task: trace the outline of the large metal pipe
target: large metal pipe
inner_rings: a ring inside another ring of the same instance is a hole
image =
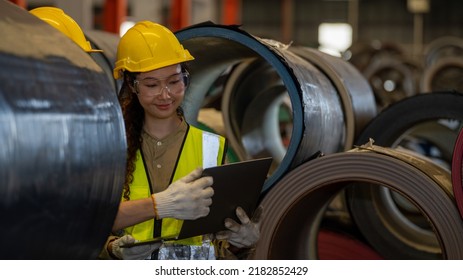
[[[57,30],[24,10],[6,1],[0,1],[0,10],[0,129],[0,188],[2,195],[0,199],[0,217],[2,228],[0,235],[0,259],[93,259],[97,257],[111,229],[120,199],[125,169],[126,142],[122,116],[114,90],[104,70],[83,50]]]

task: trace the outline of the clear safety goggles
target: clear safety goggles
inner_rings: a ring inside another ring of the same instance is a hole
[[[157,79],[149,77],[141,80],[134,80],[134,86],[137,94],[146,97],[153,97],[160,96],[165,89],[169,95],[177,95],[183,93],[187,87],[189,82],[189,72],[180,72],[182,73],[175,74],[164,79]]]

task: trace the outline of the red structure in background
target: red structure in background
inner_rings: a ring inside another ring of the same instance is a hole
[[[25,0],[8,0],[11,2],[25,9],[27,9],[27,1]]]
[[[121,24],[126,20],[128,7],[127,4],[127,0],[105,0],[103,8],[103,30],[109,32],[119,34]],[[173,32],[192,24],[191,19],[191,0],[171,0],[169,27]],[[236,24],[240,24],[241,18],[240,19],[241,0],[222,0],[222,10],[221,17],[222,24],[229,25]],[[27,0],[8,0],[11,2],[27,10]]]
[[[119,34],[121,24],[125,21],[127,14],[127,0],[106,0],[104,4],[103,12],[104,24],[104,30],[108,32]]]
[[[176,31],[192,24],[191,19],[191,0],[171,0],[170,14],[169,23],[169,27],[172,31]],[[221,23],[227,25],[240,24],[241,19],[240,16],[241,4],[241,0],[222,0]]]
[[[223,5],[222,16],[222,23],[226,25],[231,25],[240,24],[241,20],[240,16],[241,4],[241,0],[223,0],[222,5]]]
[[[191,15],[191,1],[189,0],[171,0],[170,15],[169,23],[171,31],[176,31],[180,29],[190,25]]]

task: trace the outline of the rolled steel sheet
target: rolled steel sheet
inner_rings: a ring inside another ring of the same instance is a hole
[[[424,66],[423,73],[420,80],[420,92],[429,92],[450,90],[463,91],[463,86],[460,77],[463,70],[463,38],[448,36],[443,36],[427,44],[423,52],[424,54]]]
[[[421,155],[426,156],[443,167],[450,171],[454,144],[458,134],[458,131],[447,122],[443,120],[437,121],[426,121],[411,128],[393,144],[391,146],[396,147],[398,146],[402,148],[416,152]]]
[[[463,38],[450,36],[444,36],[436,39],[432,41],[426,45],[423,51],[424,55],[424,61],[425,67],[429,67],[433,65],[443,58],[448,58],[463,57]]]
[[[363,72],[363,74],[366,78],[372,87],[376,98],[376,103],[379,111],[404,98],[415,95],[417,91],[414,72],[399,58],[393,57],[385,57],[374,60]]]
[[[416,95],[400,101],[381,112],[364,130],[357,140],[358,145],[366,142],[372,137],[377,145],[388,147],[401,147],[426,157],[442,167],[450,171],[453,149],[463,118],[463,95],[453,92],[437,92],[435,93]],[[408,202],[404,203],[403,198],[400,194],[392,192],[386,188],[357,188],[352,192],[348,187],[346,194],[352,217],[365,237],[384,244],[379,250],[382,255],[398,258],[405,258],[424,259],[433,258],[440,249],[438,242],[431,229],[426,226],[426,217],[416,214],[416,208]],[[380,217],[384,222],[369,224],[363,221],[368,220],[373,220]],[[415,240],[420,240],[420,244],[415,243]],[[356,206],[352,207],[353,202]]]
[[[120,38],[120,36],[116,34],[99,30],[86,30],[85,33],[86,38],[91,42],[92,46],[96,49],[102,50],[104,52],[97,52],[89,53],[95,61],[105,72],[108,78],[110,84],[114,86],[114,91],[117,95],[122,85],[122,79],[115,80],[113,77],[113,68],[114,70],[117,54],[117,48]]]
[[[332,153],[344,150],[344,146],[346,134],[345,120],[341,100],[332,83],[321,71],[304,59],[290,51],[287,46],[276,41],[263,39],[251,35],[235,26],[223,26],[210,23],[205,23],[175,32],[180,41],[196,58],[195,62],[191,64],[192,82],[185,100],[185,110],[188,114],[187,119],[193,122],[197,119],[198,112],[201,107],[201,102],[211,85],[225,70],[238,64],[251,60],[269,70],[267,73],[271,73],[280,80],[290,98],[292,111],[293,128],[290,142],[285,155],[264,185],[264,191],[268,190],[284,173],[305,161],[319,151],[326,153]],[[266,90],[276,81],[259,79],[249,82],[253,85],[258,84],[249,91],[244,90],[236,97],[251,102],[253,94],[276,92]],[[229,107],[234,101],[229,101]]]
[[[456,206],[453,202],[453,195],[447,190],[451,186],[450,173],[427,158],[417,157],[403,151],[375,146],[370,144],[344,152],[327,155],[305,163],[287,173],[265,196],[260,204],[266,211],[261,222],[261,236],[252,259],[314,259],[318,258],[317,247],[317,236],[319,232],[321,213],[335,196],[346,187],[353,184],[358,188],[362,188],[366,185],[384,186],[402,194],[414,204],[427,218],[438,240],[441,252],[437,257],[445,259],[463,259],[463,222]],[[378,220],[365,221],[363,223],[377,223]],[[375,250],[378,244],[369,243]]]
[[[264,61],[257,59],[252,61],[245,61],[233,69],[225,86],[222,102],[222,110],[225,122],[229,130],[228,137],[232,145],[239,153],[242,160],[260,157],[272,156],[277,164],[285,157],[286,149],[281,138],[278,122],[278,111],[281,106],[286,106],[292,111],[289,95],[281,80],[273,68]],[[351,117],[345,117],[352,122],[350,127],[346,123],[342,133],[335,133],[332,138],[335,142],[329,142],[321,147],[320,143],[314,142],[313,145],[328,153],[336,152],[346,147],[351,148],[354,137],[353,113],[352,106],[349,99],[347,114]],[[331,82],[324,77],[322,72],[314,72],[318,79],[320,90],[327,93],[324,99],[314,99],[326,108],[339,108],[340,99],[329,97],[337,94]],[[313,133],[306,136],[308,140],[318,140],[316,127],[321,127],[320,133],[327,133],[323,122],[316,126],[318,118],[315,118]],[[344,146],[339,145],[341,139]],[[309,118],[311,113],[305,113]],[[261,81],[266,81],[264,85]]]
[[[274,161],[277,163],[281,162],[286,153],[286,149],[281,138],[281,132],[278,125],[278,112],[284,101],[283,101],[287,95],[283,85],[270,88],[259,94],[254,98],[246,109],[244,114],[240,133],[242,142],[247,154],[254,158],[264,157],[269,156],[273,157]]]
[[[460,212],[461,217],[463,218],[463,159],[463,129],[460,129],[457,139],[455,143],[453,152],[451,168],[452,180],[452,190],[454,194],[456,203]]]
[[[375,40],[368,43],[362,42],[356,42],[347,50],[342,54],[343,58],[353,64],[362,74],[364,70],[374,61],[379,58],[386,57],[403,57],[405,52],[403,48],[399,45],[395,43],[391,42],[383,42],[379,40]]]
[[[120,200],[125,170],[126,141],[121,111],[113,87],[109,82],[105,73],[88,54],[73,42],[51,26],[17,6],[6,1],[0,1],[0,8],[0,104],[0,137],[2,141],[0,148],[0,214],[2,229],[0,236],[0,259],[93,259],[97,257],[111,229]]]
[[[309,61],[322,71],[330,80],[334,85],[342,101],[344,115],[345,119],[347,134],[345,144],[345,150],[350,150],[356,138],[365,127],[370,120],[375,117],[377,113],[375,97],[374,93],[369,83],[357,69],[351,64],[340,58],[329,55],[316,49],[299,46],[291,47],[291,49],[294,53]]]
[[[440,59],[433,64],[425,68],[421,77],[420,84],[420,91],[425,93],[434,92],[438,92],[452,90],[463,92],[463,83],[461,78],[463,74],[463,56],[458,57],[445,57]]]
[[[224,88],[221,105],[221,109],[227,130],[227,136],[231,145],[237,152],[241,160],[246,160],[251,158],[271,156],[274,158],[274,165],[280,163],[285,156],[286,150],[282,142],[277,120],[279,107],[283,104],[283,100],[287,100],[288,106],[291,107],[291,103],[287,91],[278,75],[270,65],[261,59],[247,60],[233,67]],[[263,85],[262,81],[267,81]]]

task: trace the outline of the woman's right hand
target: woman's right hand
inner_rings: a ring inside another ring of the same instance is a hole
[[[212,203],[212,197],[214,193],[212,186],[213,180],[211,176],[201,177],[202,172],[202,168],[198,168],[187,175],[174,182],[164,191],[154,194],[155,207],[158,218],[174,218],[184,220],[194,220],[208,215],[210,210],[209,207]]]

